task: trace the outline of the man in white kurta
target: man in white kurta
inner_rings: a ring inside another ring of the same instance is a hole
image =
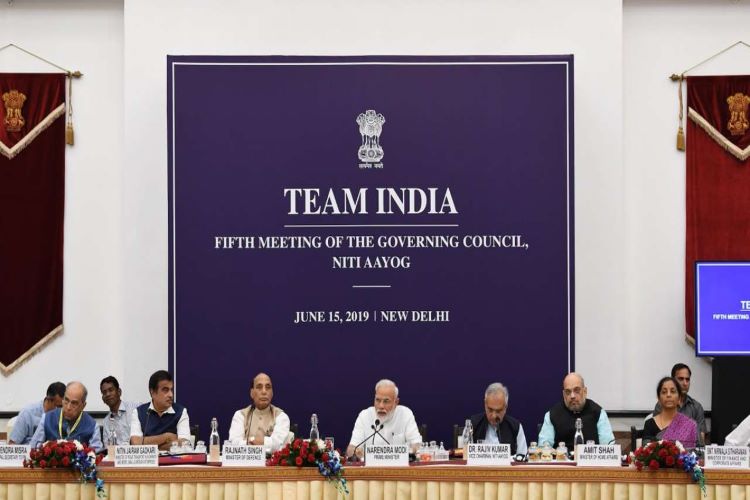
[[[232,443],[256,445],[263,445],[272,452],[279,449],[286,443],[289,436],[290,422],[289,418],[283,410],[271,404],[273,396],[273,387],[270,377],[264,373],[260,373],[254,378],[250,393],[251,405],[235,412],[230,426],[229,439]]]
[[[361,411],[357,417],[347,451],[347,456],[354,456],[356,447],[356,455],[361,457],[363,453],[363,441],[377,429],[379,433],[368,439],[366,444],[393,444],[408,444],[413,452],[417,449],[422,441],[413,412],[407,407],[399,405],[398,389],[394,382],[384,379],[376,383],[374,402],[373,406]]]

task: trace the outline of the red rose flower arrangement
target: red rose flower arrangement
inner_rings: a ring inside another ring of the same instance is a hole
[[[347,494],[346,480],[343,476],[343,469],[340,451],[329,447],[321,440],[308,440],[296,439],[273,454],[267,461],[268,466],[316,467],[320,474],[335,485],[337,489]]]
[[[646,470],[651,471],[662,469],[676,468],[681,469],[689,473],[694,481],[698,483],[705,497],[706,496],[705,479],[702,468],[697,462],[697,458],[694,452],[687,453],[680,443],[666,440],[653,441],[635,450],[628,458],[628,462],[634,464],[638,471]]]
[[[86,444],[82,444],[78,441],[52,440],[44,443],[35,449],[30,450],[28,459],[24,460],[24,467],[45,469],[58,468],[66,468],[78,473],[82,483],[94,482],[96,486],[97,497],[102,498],[106,497],[103,480],[97,477],[97,465],[102,461],[102,456],[96,455],[95,451]]]

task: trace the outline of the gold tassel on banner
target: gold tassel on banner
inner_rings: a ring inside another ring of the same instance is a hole
[[[677,150],[681,151],[685,151],[685,139],[683,125],[683,104],[682,89],[683,75],[680,75],[679,88],[678,86],[679,105],[679,109],[678,130],[677,135],[676,146]]]
[[[669,78],[673,81],[679,81],[679,87],[678,91],[680,108],[679,113],[679,120],[676,145],[678,151],[685,151],[685,139],[683,125],[683,109],[682,86],[683,81],[687,73],[728,51],[738,46],[742,46],[746,48],[750,48],[750,44],[743,41],[739,41],[685,70],[680,74],[672,74]]]
[[[65,141],[67,145],[74,145],[74,132],[72,120],[73,109],[72,104],[72,75],[69,74],[67,78],[68,78],[68,92],[67,107],[68,111],[67,116],[67,120],[65,134]]]
[[[11,43],[4,46],[0,47],[0,51],[10,48],[14,48],[23,52],[30,56],[42,61],[47,64],[53,66],[66,73],[68,81],[67,94],[67,110],[68,108],[65,136],[66,145],[74,145],[74,133],[72,119],[72,79],[82,77],[83,75],[79,70],[71,71],[37,55],[17,45]]]

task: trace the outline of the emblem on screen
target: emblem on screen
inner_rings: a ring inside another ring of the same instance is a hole
[[[358,150],[359,168],[363,169],[368,168],[383,168],[382,159],[384,155],[383,149],[380,143],[380,138],[385,120],[384,116],[374,110],[367,110],[363,113],[360,113],[356,119],[361,137],[362,143]]]

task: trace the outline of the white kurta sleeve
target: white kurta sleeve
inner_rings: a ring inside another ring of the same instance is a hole
[[[246,444],[244,436],[244,429],[245,423],[244,410],[239,410],[234,413],[231,423],[229,431],[229,435],[228,439],[233,443],[237,443]]]
[[[274,429],[271,436],[264,439],[264,445],[270,445],[271,451],[279,450],[284,444],[288,435],[290,427],[290,420],[286,413],[282,412],[275,418]]]

